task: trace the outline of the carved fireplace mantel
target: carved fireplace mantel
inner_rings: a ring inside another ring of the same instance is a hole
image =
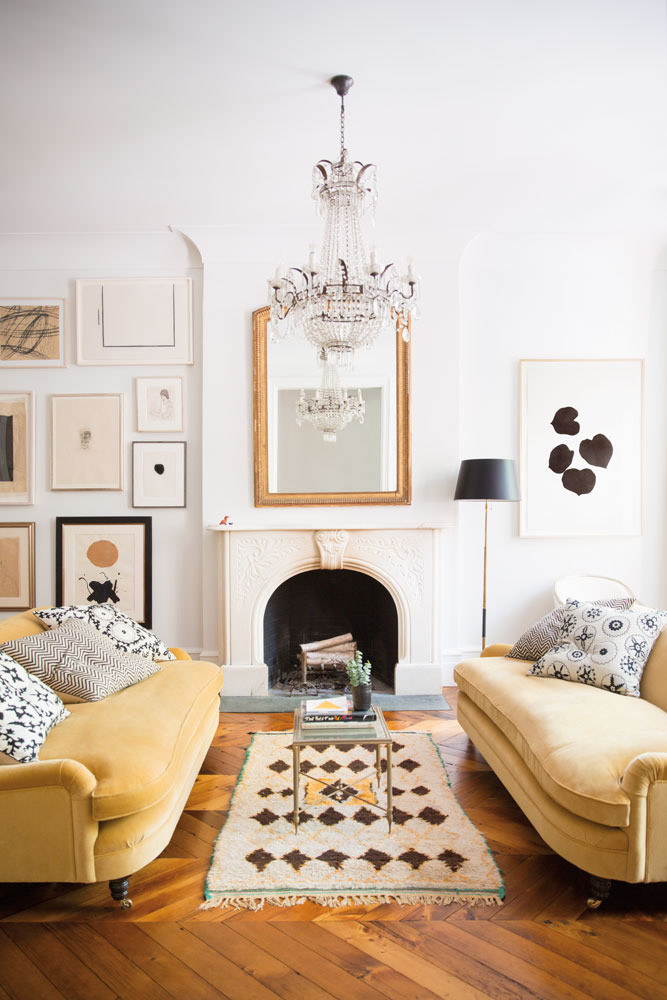
[[[398,659],[395,672],[395,690],[397,694],[441,693],[441,549],[444,526],[420,526],[408,527],[348,527],[344,528],[212,526],[219,535],[219,633],[225,695],[267,694],[268,671],[264,658],[264,615],[269,597],[282,582],[297,574],[312,570],[353,570],[370,575],[386,587],[396,606],[398,622]]]

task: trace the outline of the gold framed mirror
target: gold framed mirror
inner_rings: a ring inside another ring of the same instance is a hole
[[[407,504],[411,503],[410,389],[410,343],[404,340],[398,322],[395,337],[388,337],[358,356],[354,370],[345,376],[345,389],[364,400],[363,420],[353,420],[328,439],[307,420],[297,423],[297,404],[302,392],[316,394],[323,374],[310,344],[292,338],[275,345],[270,339],[268,306],[256,310],[252,316],[255,507],[280,506]]]

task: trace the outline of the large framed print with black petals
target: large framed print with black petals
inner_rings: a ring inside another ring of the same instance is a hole
[[[520,529],[521,537],[570,537],[639,536],[643,533],[644,417],[644,359],[601,359],[557,360],[528,359],[520,361],[520,460],[521,482]]]
[[[152,520],[150,516],[121,516],[117,517],[56,517],[56,605],[90,605],[106,604],[124,613],[147,628],[151,627],[152,587]]]

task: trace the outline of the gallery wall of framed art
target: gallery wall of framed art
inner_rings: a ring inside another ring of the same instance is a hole
[[[110,595],[118,593],[127,612],[151,620],[153,558],[164,591],[160,606],[164,626],[175,629],[174,640],[188,641],[188,631],[196,633],[197,608],[195,591],[180,596],[166,582],[182,573],[181,554],[187,550],[190,564],[198,559],[189,545],[183,551],[170,544],[175,536],[200,534],[200,511],[186,506],[186,434],[196,426],[197,398],[196,337],[200,337],[200,318],[195,319],[194,298],[202,293],[197,270],[178,274],[178,269],[191,255],[179,236],[162,240],[175,263],[167,273],[153,274],[151,266],[124,275],[124,262],[131,258],[135,269],[143,251],[140,243],[120,237],[113,246],[106,241],[103,257],[113,267],[93,271],[93,277],[55,266],[28,280],[26,274],[0,284],[0,618],[31,606],[56,603],[56,589],[69,589],[67,537],[77,527],[56,526],[56,519],[78,518],[105,525],[139,514],[149,517],[150,538],[165,539],[157,551],[152,544],[142,550],[141,561],[125,551],[130,542],[124,535],[116,564],[96,567],[76,552],[89,586],[79,579],[76,600],[96,600],[116,606]],[[151,463],[157,490],[135,495],[143,509],[134,511],[132,439],[142,446],[156,439],[166,444],[166,461]],[[77,325],[77,281],[82,303],[91,288],[105,298],[98,331],[103,330],[104,342],[96,357],[95,333]],[[141,581],[140,588],[127,582],[130,562],[132,580]],[[71,246],[95,241],[74,237]],[[62,565],[56,566],[57,533]],[[200,466],[200,452],[195,449],[195,470]],[[155,464],[166,466],[161,477],[155,471]],[[142,348],[137,333],[147,338]]]

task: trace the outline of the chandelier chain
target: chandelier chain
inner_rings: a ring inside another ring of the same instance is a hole
[[[340,156],[342,161],[345,147],[345,115],[344,96],[341,95],[340,127]]]

